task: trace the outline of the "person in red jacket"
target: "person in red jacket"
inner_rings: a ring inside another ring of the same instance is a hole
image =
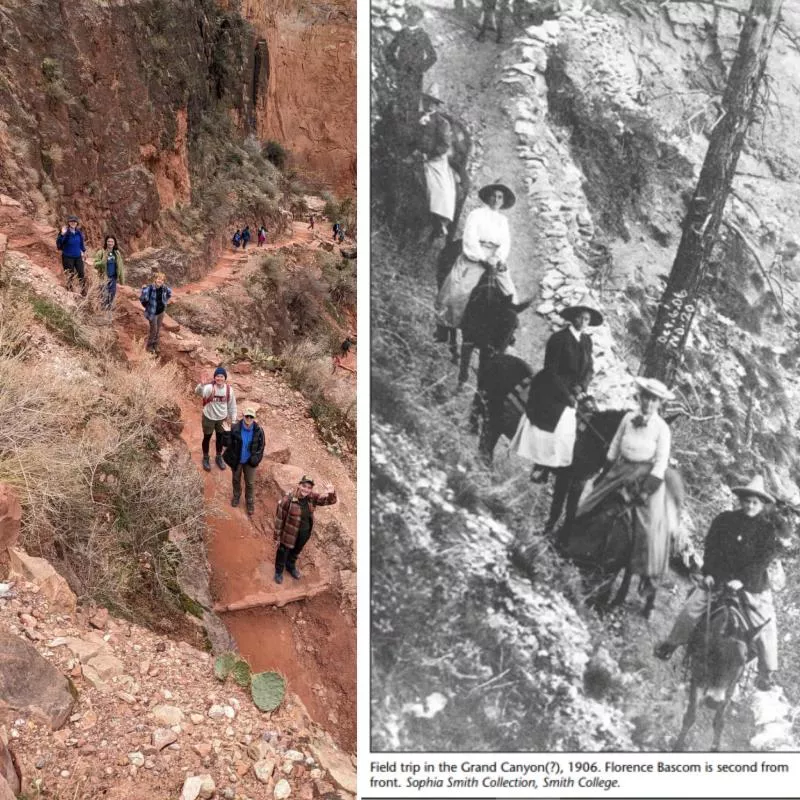
[[[294,579],[299,580],[301,575],[296,566],[297,559],[310,537],[313,526],[313,517],[315,506],[336,504],[337,498],[333,486],[327,486],[324,494],[313,492],[314,482],[311,477],[304,475],[295,489],[282,497],[277,506],[274,524],[274,534],[278,544],[275,562],[275,582],[280,584],[283,580],[284,567]]]

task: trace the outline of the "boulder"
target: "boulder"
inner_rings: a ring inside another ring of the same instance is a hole
[[[15,547],[19,538],[21,515],[21,507],[15,491],[7,485],[0,484],[0,555],[6,549]]]
[[[0,800],[16,800],[16,795],[4,777],[0,774]]]
[[[47,560],[31,556],[21,549],[9,548],[10,566],[9,578],[17,580],[25,580],[36,584],[48,600],[51,611],[66,613],[74,613],[77,605],[77,600],[64,578],[58,574]]]
[[[281,495],[285,494],[293,490],[297,485],[299,481],[304,474],[304,470],[299,467],[290,464],[274,463],[269,465],[267,473],[268,479],[274,483]]]
[[[13,796],[21,792],[22,779],[20,770],[12,751],[7,746],[4,742],[2,737],[0,737],[0,779],[4,779]],[[0,798],[2,798],[2,792],[0,792]]]
[[[0,712],[5,708],[27,713],[43,719],[55,730],[63,726],[72,712],[75,702],[69,681],[31,646],[18,637],[4,630],[0,630]]]
[[[281,432],[276,430],[270,431],[265,431],[265,443],[264,460],[275,462],[282,464],[288,464],[291,458],[291,443],[288,437]]]
[[[334,783],[343,790],[352,794],[356,794],[357,788],[355,766],[351,757],[340,751],[330,743],[318,738],[313,738],[310,743],[310,750],[317,762],[328,772]]]

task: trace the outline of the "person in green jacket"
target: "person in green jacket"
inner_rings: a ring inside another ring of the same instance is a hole
[[[105,286],[102,291],[104,309],[111,310],[116,292],[117,284],[124,284],[124,266],[122,253],[118,247],[116,237],[107,234],[104,241],[104,247],[95,254],[94,265],[101,280],[106,280]]]

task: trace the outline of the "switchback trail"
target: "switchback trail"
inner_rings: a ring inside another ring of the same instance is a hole
[[[229,379],[236,393],[239,415],[247,402],[257,406],[257,421],[265,429],[266,455],[257,472],[255,514],[250,520],[242,508],[231,508],[231,470],[203,472],[207,533],[206,543],[215,605],[238,648],[254,670],[275,669],[285,674],[290,690],[300,697],[313,719],[332,734],[345,751],[355,753],[355,581],[356,491],[353,472],[321,442],[302,396],[273,374],[260,372],[247,363],[229,369]],[[299,582],[287,577],[280,587],[273,582],[275,545],[272,539],[272,521],[279,496],[294,487],[302,473],[312,474],[319,485],[332,484],[337,491],[338,504],[316,511],[314,533],[298,563],[303,575]],[[182,437],[201,473],[201,403],[193,393],[200,376],[225,360],[208,340],[187,330],[165,314],[158,357],[178,363],[186,374],[185,391],[181,407]],[[262,253],[288,248],[314,249],[324,239],[302,223],[293,223],[290,237],[246,252],[225,252],[204,278],[173,290],[176,298],[187,295],[213,295],[257,268]],[[0,235],[6,235],[8,251],[18,250],[37,264],[47,267],[52,277],[48,291],[69,297],[61,287],[61,265],[54,246],[56,230],[27,219],[21,209],[5,201],[0,209]],[[154,358],[143,349],[148,327],[135,288],[122,286],[118,290],[113,326],[121,353],[132,363]],[[340,379],[355,394],[355,384],[350,374],[342,371]],[[345,363],[354,368],[353,353]]]

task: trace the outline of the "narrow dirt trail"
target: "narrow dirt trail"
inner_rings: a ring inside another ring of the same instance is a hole
[[[165,315],[161,336],[160,359],[178,362],[186,376],[181,412],[184,427],[181,435],[203,477],[207,530],[206,542],[215,607],[241,652],[255,671],[275,669],[287,676],[289,689],[300,697],[313,719],[332,734],[344,750],[354,753],[356,744],[355,717],[355,597],[356,485],[348,466],[329,452],[320,439],[302,397],[272,374],[230,372],[240,414],[246,402],[256,404],[259,424],[265,429],[267,453],[280,460],[264,459],[256,474],[256,512],[251,521],[242,508],[231,508],[231,471],[201,471],[201,400],[192,393],[201,375],[223,360],[210,344]],[[302,472],[312,474],[319,485],[332,484],[337,490],[338,504],[317,511],[314,532],[298,563],[303,577],[297,582],[287,576],[280,587],[273,582],[274,547],[271,523],[279,496],[294,485]],[[263,253],[290,247],[312,248],[325,238],[296,221],[289,237],[244,252],[224,252],[205,277],[175,290],[174,297],[218,291],[256,268]],[[51,290],[63,295],[60,261],[53,245],[56,229],[28,220],[20,207],[3,203],[0,209],[0,235],[7,236],[9,250],[18,250],[53,275]],[[154,358],[144,350],[147,327],[135,287],[121,286],[118,291],[113,324],[119,351],[131,364]],[[353,375],[341,370],[341,380],[354,386]],[[352,353],[344,364],[355,367]],[[229,605],[241,610],[225,611]]]
[[[345,464],[326,450],[296,393],[272,375],[242,375],[232,371],[229,378],[236,394],[239,414],[249,400],[257,406],[257,420],[265,431],[268,452],[289,450],[289,465],[264,459],[256,475],[256,512],[250,520],[243,507],[231,508],[231,472],[212,466],[212,472],[203,473],[206,505],[207,547],[215,605],[239,649],[254,670],[277,669],[287,676],[290,688],[302,699],[313,719],[331,731],[344,750],[355,752],[355,618],[344,613],[336,566],[331,565],[321,532],[331,522],[349,539],[349,549],[355,553],[356,527],[356,488]],[[272,517],[281,492],[290,489],[303,471],[312,474],[319,485],[330,484],[337,488],[337,505],[318,509],[315,515],[315,532],[298,562],[303,577],[298,583],[287,576],[279,587],[273,580],[275,544],[272,539]],[[160,348],[162,358],[178,360],[187,375],[187,392],[180,407],[184,426],[182,437],[201,472],[201,400],[192,393],[201,375],[223,359],[213,351],[182,352],[177,336],[180,326],[166,319]],[[225,252],[206,277],[176,289],[174,297],[212,292],[233,281],[240,282],[265,253],[296,245],[313,247],[318,237],[302,223],[294,223],[291,237],[246,252]],[[129,361],[152,357],[143,352],[144,321],[136,299],[128,299],[129,311],[119,338]]]
[[[467,123],[473,133],[474,144],[472,180],[473,189],[464,209],[462,224],[470,210],[480,206],[476,191],[482,186],[500,179],[512,188],[517,199],[515,206],[507,212],[511,237],[509,266],[521,298],[538,297],[540,281],[546,267],[538,256],[543,228],[535,208],[529,200],[523,180],[523,165],[517,154],[517,142],[513,120],[504,109],[511,99],[507,85],[501,83],[500,56],[507,44],[497,45],[490,36],[483,42],[477,42],[472,17],[457,17],[449,0],[428,0],[426,26],[438,55],[437,62],[426,75],[426,81],[438,83],[447,109]],[[515,350],[537,369],[543,359],[544,345],[550,329],[543,319],[530,310],[520,316],[520,329]],[[506,39],[513,38],[510,29]]]

